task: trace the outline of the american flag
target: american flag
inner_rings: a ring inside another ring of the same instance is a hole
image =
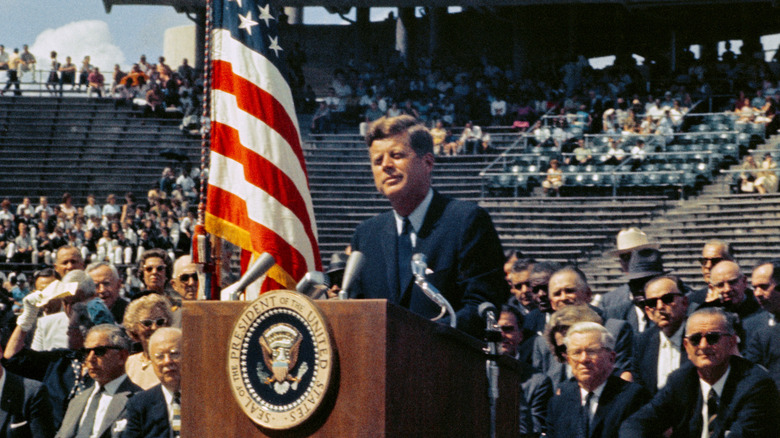
[[[205,225],[208,232],[225,239],[256,255],[266,251],[275,257],[277,264],[268,273],[260,291],[282,288],[292,289],[308,270],[321,270],[316,227],[298,125],[291,91],[285,77],[283,44],[277,30],[277,19],[272,15],[271,6],[254,0],[213,0],[212,58],[210,175],[208,184]]]

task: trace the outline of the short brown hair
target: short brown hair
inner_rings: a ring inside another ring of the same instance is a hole
[[[408,145],[413,149],[418,156],[422,156],[433,152],[433,140],[429,131],[425,125],[412,116],[405,115],[394,117],[381,117],[371,124],[366,135],[366,143],[369,149],[374,141],[400,136],[403,136]]]

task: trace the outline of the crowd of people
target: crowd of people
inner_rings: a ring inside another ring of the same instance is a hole
[[[529,412],[525,428],[527,436],[580,437],[731,436],[777,436],[777,413],[780,408],[780,326],[776,323],[780,315],[780,260],[761,261],[749,273],[739,266],[728,243],[717,239],[704,243],[701,254],[702,288],[690,287],[663,265],[662,253],[643,231],[633,227],[618,233],[616,248],[608,253],[619,261],[625,283],[608,293],[597,296],[591,292],[586,276],[577,267],[556,265],[524,258],[521,251],[509,251],[504,269],[513,296],[501,308],[498,324],[502,335],[501,352],[519,360],[527,370],[522,389]]]

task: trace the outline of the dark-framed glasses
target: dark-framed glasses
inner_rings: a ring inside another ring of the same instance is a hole
[[[691,344],[695,346],[699,346],[702,339],[706,339],[708,345],[713,345],[718,343],[723,337],[730,336],[730,333],[720,332],[709,332],[705,333],[696,333],[686,336],[686,338]]]
[[[195,273],[192,273],[188,274],[181,274],[178,278],[180,282],[185,283],[189,282],[191,280],[198,280],[198,275]]]
[[[143,326],[148,328],[155,324],[159,327],[166,326],[167,324],[167,319],[165,318],[160,318],[156,319],[145,319],[140,321],[140,322]]]
[[[665,305],[670,305],[674,302],[675,298],[683,295],[677,291],[672,293],[668,293],[656,298],[647,298],[643,300],[643,304],[645,307],[656,308],[659,300]]]
[[[87,348],[83,348],[80,350],[83,357],[87,357],[91,351],[96,357],[104,357],[109,350],[121,350],[124,348],[117,346],[96,346],[98,347]]]

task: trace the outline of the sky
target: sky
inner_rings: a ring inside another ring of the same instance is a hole
[[[77,65],[85,55],[90,55],[92,63],[104,70],[110,70],[116,63],[126,69],[144,53],[151,60],[155,60],[163,53],[163,34],[167,28],[193,24],[185,15],[176,13],[172,7],[160,6],[114,6],[110,14],[106,13],[101,0],[0,0],[0,44],[5,45],[8,51],[27,43],[39,61],[39,68],[47,70],[46,61],[51,50],[57,51],[61,62],[69,55]],[[322,8],[304,8],[304,23],[333,24],[347,24],[337,16],[329,14]],[[371,20],[383,20],[393,8],[371,8]],[[780,37],[774,36],[765,42],[765,48],[774,49],[780,41]],[[593,60],[592,65],[597,68],[610,64],[611,57]],[[349,17],[355,18],[353,9]],[[739,53],[735,43],[735,51]]]

